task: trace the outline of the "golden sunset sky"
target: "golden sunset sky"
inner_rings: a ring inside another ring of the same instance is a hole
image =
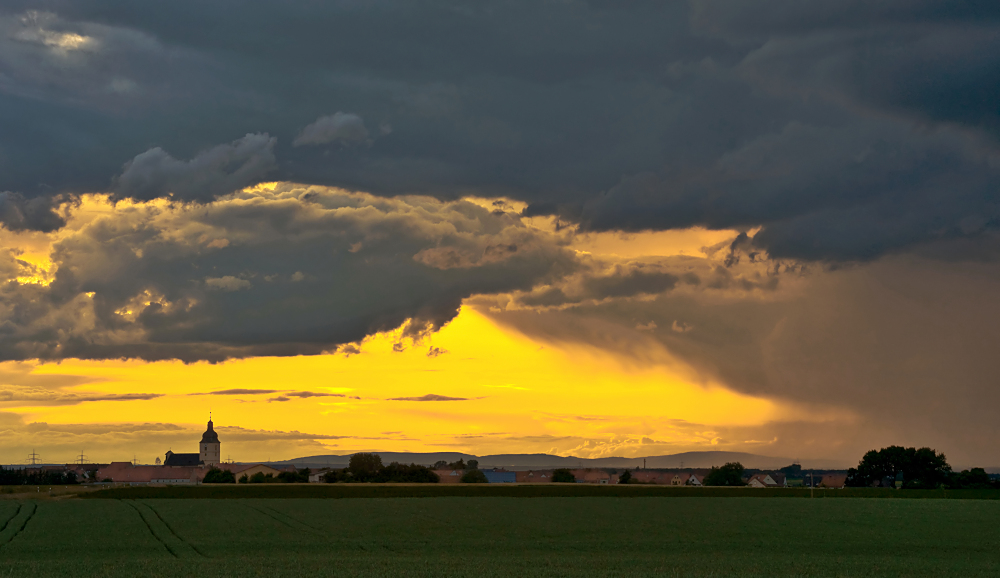
[[[943,451],[953,466],[1000,467],[1000,355],[1000,119],[995,86],[996,22],[978,8],[888,10],[880,3],[830,3],[788,11],[787,2],[711,0],[676,2],[364,2],[248,3],[235,14],[227,3],[116,4],[103,0],[0,5],[0,463],[22,463],[33,450],[46,462],[153,460],[168,450],[192,452],[211,411],[228,458],[250,461],[372,450],[644,456],[693,451],[743,451],[816,465],[853,466],[866,451],[895,444]]]
[[[373,334],[352,346],[314,355],[250,357],[219,362],[115,360],[10,361],[0,364],[0,373],[7,381],[0,403],[9,430],[0,447],[6,463],[17,463],[33,450],[52,462],[69,462],[81,453],[97,461],[136,459],[151,462],[168,449],[184,452],[192,447],[210,412],[225,443],[227,458],[240,461],[277,460],[319,454],[342,454],[361,450],[490,453],[546,453],[587,457],[652,455],[710,449],[769,452],[776,439],[767,433],[769,425],[804,419],[850,420],[850,413],[811,410],[796,402],[741,393],[690,366],[649,336],[658,331],[684,332],[682,325],[662,328],[646,322],[623,328],[634,342],[633,356],[522,331],[489,302],[498,296],[472,296],[439,331],[407,338],[401,329]],[[708,263],[710,247],[731,243],[737,232],[692,230],[635,235],[597,234],[568,236],[568,248],[579,256],[615,264],[680,257]],[[105,196],[90,196],[74,209],[68,226],[57,234],[2,232],[21,264],[13,283],[48,287],[58,269],[51,259],[54,246],[131,211],[146,209],[158,213],[178,210],[162,202],[112,205]],[[525,225],[543,235],[556,236],[550,219],[535,219]],[[276,183],[247,190],[247,195],[283,187]],[[492,206],[493,199],[468,199],[469,206]],[[544,318],[547,311],[521,306],[522,311]],[[132,318],[133,311],[119,310],[119,317]]]

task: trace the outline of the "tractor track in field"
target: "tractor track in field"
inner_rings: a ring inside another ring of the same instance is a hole
[[[23,502],[18,502],[17,508],[12,516],[5,521],[2,527],[0,527],[0,534],[2,534],[13,519],[17,517],[21,510],[23,506]]]
[[[245,503],[245,506],[270,518],[291,529],[302,531],[316,535],[325,535],[322,531],[300,521],[293,517],[263,506],[255,506]]]
[[[37,511],[38,507],[36,503],[32,502],[28,502],[27,504],[30,510],[15,532],[0,545],[1,546],[5,546],[9,544],[21,534],[24,530]],[[19,516],[23,510],[23,507],[19,507],[18,510],[12,518],[5,523],[4,527],[0,532],[6,531],[9,524]]]
[[[149,532],[168,552],[170,554],[176,558],[179,558],[178,554],[163,540],[156,534],[146,518],[140,510],[132,503],[128,501],[122,501],[125,503],[135,511],[147,528]]]
[[[149,504],[145,502],[139,502],[151,511],[154,515],[167,529],[177,540],[189,548],[202,558],[206,558],[208,557],[195,546],[180,536],[168,522],[162,517],[158,511]]]
[[[176,531],[167,523],[153,507],[143,501],[121,500],[135,511],[154,538],[163,545],[166,550],[177,559],[207,558],[204,554],[191,544],[178,535]]]

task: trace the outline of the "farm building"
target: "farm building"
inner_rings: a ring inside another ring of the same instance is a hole
[[[135,465],[130,462],[113,462],[99,469],[97,475],[99,480],[110,480],[117,483],[146,484],[152,483],[175,484],[191,484],[196,483],[205,475],[201,467],[178,467]]]
[[[495,470],[481,470],[486,477],[489,483],[516,483],[516,473],[512,471],[493,469]]]
[[[253,476],[259,472],[266,476],[269,474],[275,477],[283,471],[263,464],[219,464],[215,466],[222,470],[231,471],[237,479],[241,478],[245,474],[248,478]]]
[[[464,472],[462,470],[448,469],[432,471],[439,476],[440,483],[459,483]]]
[[[784,474],[774,473],[760,473],[751,476],[747,483],[748,486],[757,488],[774,487],[787,487],[786,479]]]
[[[846,484],[847,476],[846,474],[835,474],[824,474],[821,480],[817,485],[817,487],[830,488],[844,488]]]
[[[547,483],[551,482],[552,470],[529,470],[527,471],[519,471],[515,472],[516,476],[516,481],[519,483]]]

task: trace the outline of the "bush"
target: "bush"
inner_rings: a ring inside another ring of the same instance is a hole
[[[974,468],[971,470],[965,470],[959,473],[952,474],[948,483],[948,487],[956,489],[988,489],[997,486],[983,468]]]
[[[204,483],[236,483],[235,474],[230,471],[222,470],[213,466],[207,472],[202,481]]]
[[[258,472],[250,476],[248,482],[252,484],[263,483],[271,483],[274,479],[273,474],[266,474],[266,475],[262,472]]]
[[[629,484],[631,480],[631,475],[630,471],[626,470],[620,475],[618,484]]]
[[[742,478],[744,469],[741,463],[737,462],[728,463],[721,467],[713,467],[704,479],[704,486],[744,486],[745,484]]]
[[[414,464],[404,465],[397,462],[393,462],[380,470],[375,477],[375,481],[383,483],[437,483],[440,481],[439,476],[427,467]]]
[[[575,483],[576,481],[575,477],[571,471],[567,469],[556,469],[553,473],[552,478],[552,482],[561,483]]]
[[[309,468],[306,468],[300,471],[290,472],[282,472],[277,476],[277,480],[282,483],[308,483],[311,472]]]
[[[481,470],[476,469],[474,470],[469,470],[464,473],[460,480],[461,483],[488,483],[488,480],[486,476]]]

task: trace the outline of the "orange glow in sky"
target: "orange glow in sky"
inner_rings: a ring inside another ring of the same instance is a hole
[[[237,360],[219,364],[133,361],[99,362],[73,360],[34,367],[33,376],[83,376],[93,381],[65,391],[122,394],[159,393],[163,397],[134,401],[102,401],[56,406],[18,404],[16,411],[26,421],[50,424],[173,423],[200,429],[211,410],[225,442],[228,427],[342,437],[342,439],[240,441],[232,430],[223,453],[238,461],[277,459],[324,453],[348,453],[355,450],[506,452],[547,452],[578,455],[629,455],[640,451],[643,437],[662,446],[690,449],[719,443],[713,426],[761,423],[782,418],[783,409],[774,402],[736,394],[716,385],[703,386],[683,380],[682,372],[667,366],[631,368],[599,350],[567,350],[536,343],[517,333],[505,331],[468,306],[456,319],[424,343],[394,352],[395,335],[378,335],[364,342],[361,354]],[[167,450],[137,439],[133,445],[141,460],[150,461]],[[428,395],[459,399],[444,401],[407,401],[393,398],[421,398]],[[238,395],[203,395],[229,389],[251,390]],[[95,460],[128,459],[132,456],[94,455]],[[309,397],[282,395],[297,392],[328,395]],[[74,456],[49,456],[59,462]],[[93,455],[100,450],[82,448]]]

